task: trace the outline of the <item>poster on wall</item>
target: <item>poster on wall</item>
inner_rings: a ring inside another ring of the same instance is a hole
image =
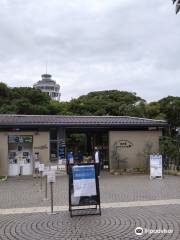
[[[65,141],[64,139],[60,139],[59,142],[59,158],[61,159],[65,159],[65,150],[66,146]]]
[[[59,147],[59,158],[61,159],[65,159],[65,147]]]
[[[162,155],[160,155],[156,154],[158,155],[153,154],[155,155],[150,155],[150,179],[155,178],[162,178],[163,174],[162,158]]]
[[[8,143],[32,143],[33,141],[33,136],[25,135],[26,136],[16,135],[9,135],[8,138]]]
[[[73,172],[73,178],[74,196],[76,197],[87,196],[91,196],[96,195],[96,187],[95,174],[95,170],[94,165],[91,165],[87,166],[74,166],[72,170]]]

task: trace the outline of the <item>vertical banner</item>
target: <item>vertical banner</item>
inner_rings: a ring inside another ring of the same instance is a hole
[[[73,176],[74,198],[75,197],[89,196],[93,196],[97,195],[96,188],[95,170],[95,166],[93,165],[88,165],[86,166],[73,166],[72,170]]]
[[[150,155],[150,178],[155,178],[157,177],[162,178],[163,172],[162,159],[162,155]]]

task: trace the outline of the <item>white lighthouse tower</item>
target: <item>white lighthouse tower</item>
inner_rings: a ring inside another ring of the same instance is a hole
[[[57,81],[53,80],[52,81],[52,77],[51,75],[46,73],[46,74],[41,75],[42,79],[38,81],[38,82],[33,85],[34,88],[39,89],[43,92],[45,92],[54,100],[60,101],[60,95],[61,97],[60,90],[60,85],[55,82]]]

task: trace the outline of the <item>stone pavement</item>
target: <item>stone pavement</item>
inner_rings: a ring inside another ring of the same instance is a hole
[[[168,205],[166,206],[140,207],[126,208],[104,209],[102,212],[102,216],[87,216],[70,218],[68,212],[60,212],[55,215],[49,215],[45,213],[27,214],[6,215],[2,215],[0,219],[0,239],[4,240],[7,239],[16,240],[14,239],[23,240],[44,240],[49,239],[54,240],[68,239],[66,240],[75,239],[105,239],[128,240],[145,239],[180,240],[180,205]],[[162,229],[172,230],[172,233],[161,234],[163,233],[150,234],[146,233],[141,236],[136,236],[134,231],[136,227],[140,227],[148,229],[157,230],[157,229],[164,230]]]
[[[162,180],[156,180],[150,181],[147,175],[121,176],[113,176],[103,173],[100,178],[100,184],[102,207],[102,216],[83,216],[70,218],[67,208],[68,202],[68,183],[66,175],[58,178],[54,188],[54,195],[57,214],[53,215],[47,214],[50,205],[49,201],[42,201],[44,195],[44,191],[39,191],[39,184],[35,184],[31,178],[23,179],[11,178],[6,182],[0,183],[0,240],[35,240],[72,239],[114,239],[119,240],[154,239],[173,239],[180,240],[180,177],[167,176]],[[135,234],[135,227],[143,228],[144,233],[139,236]],[[159,230],[160,233],[153,233],[152,230]],[[16,210],[16,214],[12,212]],[[168,234],[167,230],[171,231]],[[164,233],[160,231],[165,230]]]
[[[103,173],[100,178],[100,182],[101,202],[103,203],[135,201],[155,200],[176,199],[180,199],[180,177],[171,176],[167,176],[162,180],[157,179],[150,181],[147,175],[118,176],[114,176],[107,173]],[[40,179],[38,184],[30,178],[9,178],[7,182],[0,182],[0,194],[0,204],[0,208],[13,208],[45,206],[49,206],[49,201],[43,201],[44,197],[44,189],[45,181],[43,184],[43,192],[40,191]],[[54,205],[68,205],[68,180],[67,176],[59,176],[54,186],[54,190],[55,194],[54,199]]]

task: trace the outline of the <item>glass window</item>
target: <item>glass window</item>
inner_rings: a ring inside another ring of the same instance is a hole
[[[57,140],[57,129],[51,129],[50,132],[50,140]]]
[[[56,161],[57,159],[57,142],[51,142],[50,145],[50,161]]]

